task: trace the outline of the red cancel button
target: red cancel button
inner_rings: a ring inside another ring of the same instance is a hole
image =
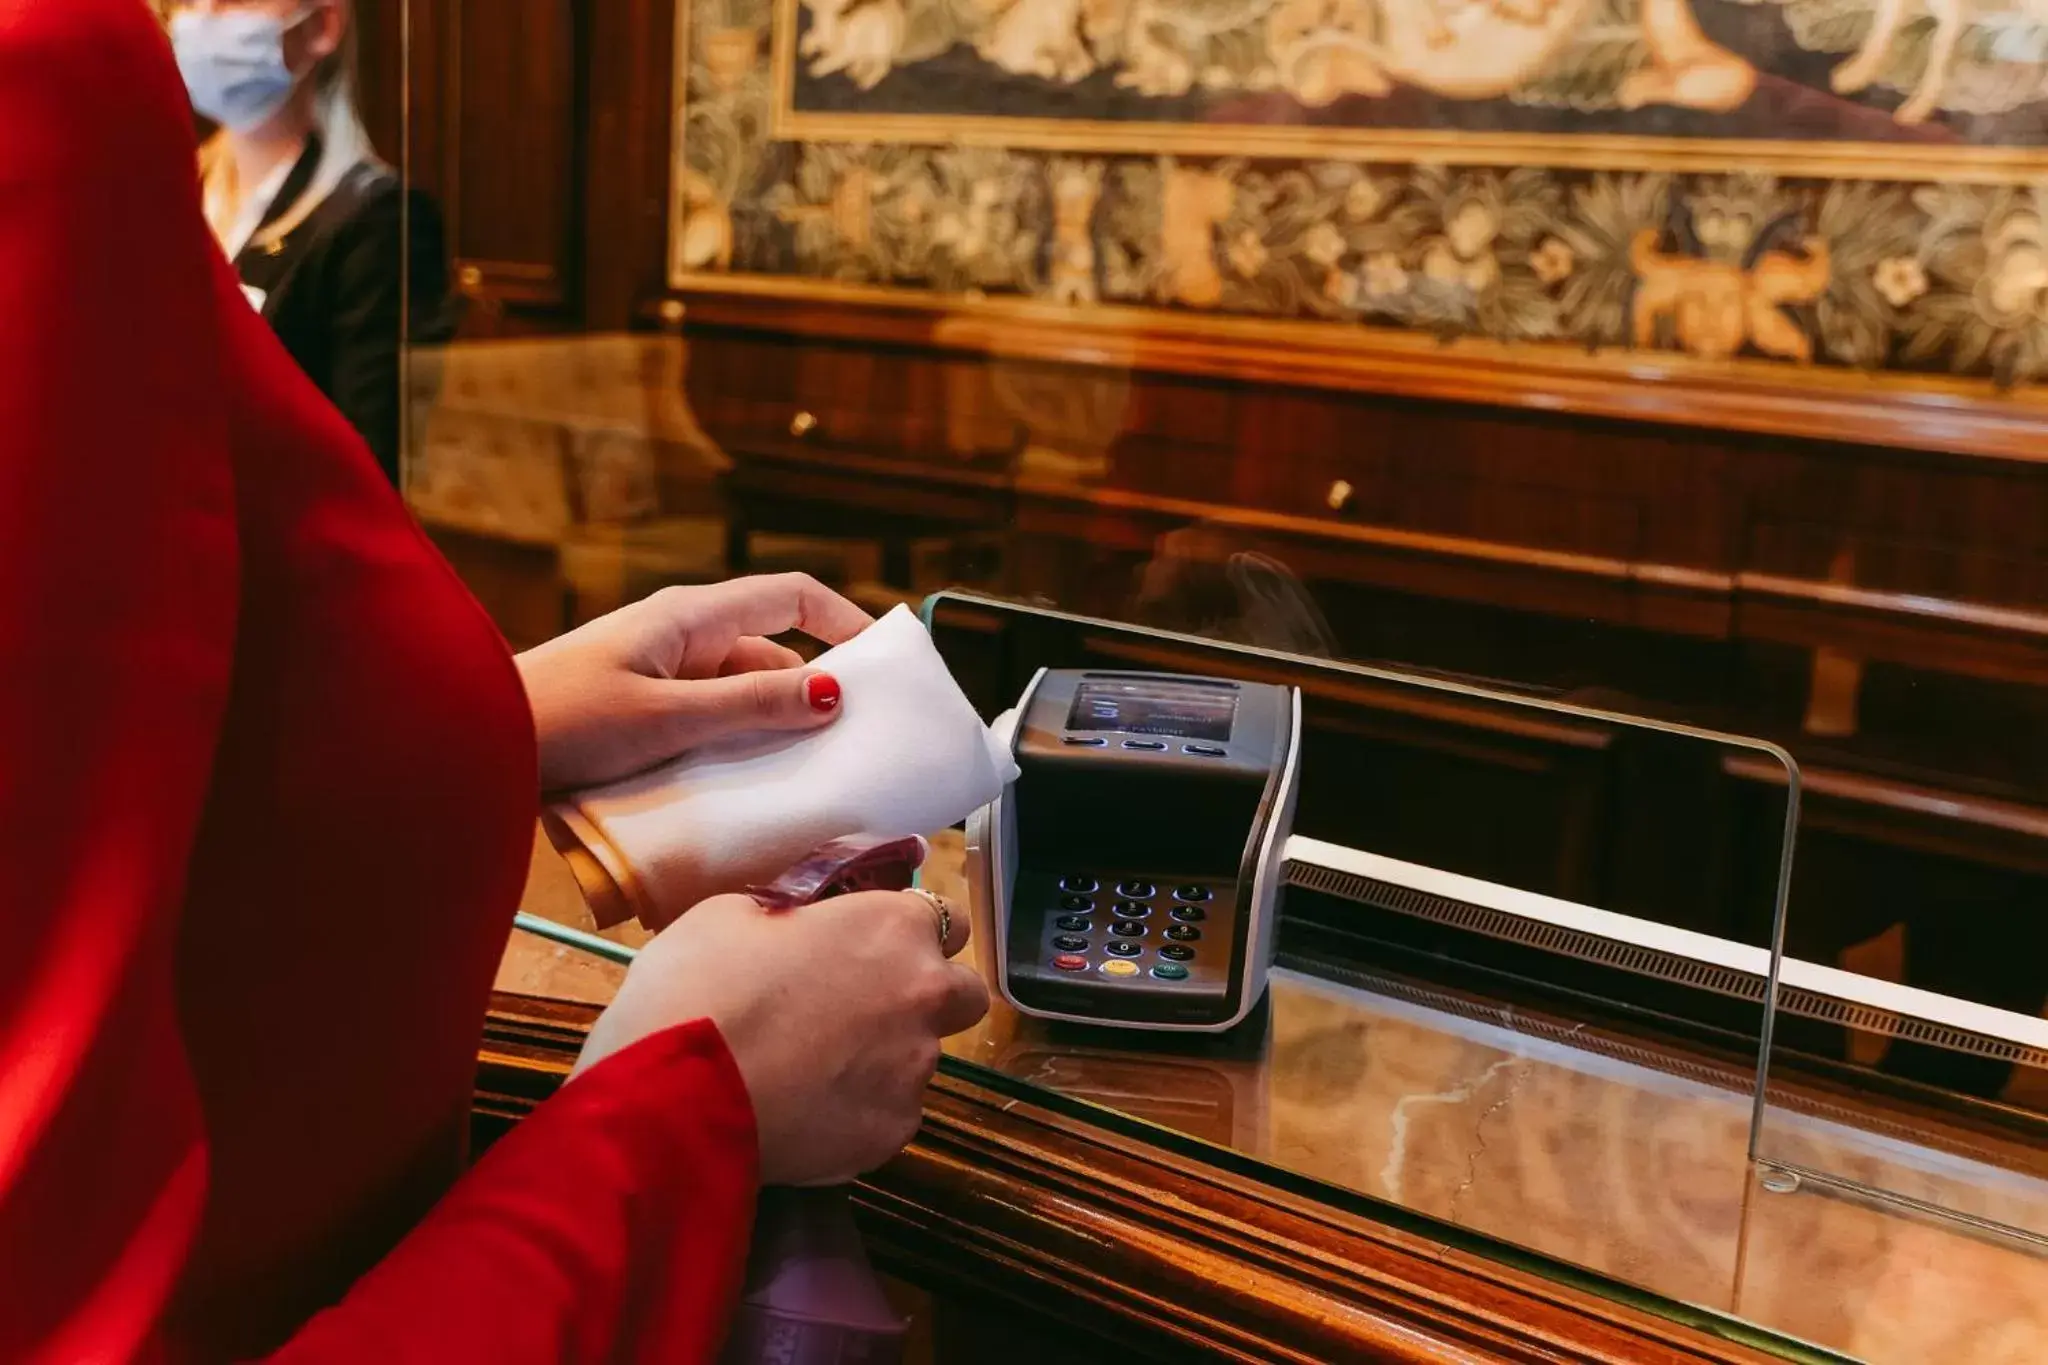
[[[1082,971],[1089,965],[1086,957],[1075,954],[1063,954],[1054,958],[1052,964],[1055,968],[1065,971]]]

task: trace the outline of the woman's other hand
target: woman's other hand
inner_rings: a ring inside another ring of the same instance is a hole
[[[543,788],[551,790],[588,786],[629,775],[714,739],[746,731],[810,729],[830,722],[838,711],[839,687],[829,675],[805,668],[800,655],[768,638],[795,629],[829,645],[844,642],[873,622],[864,611],[806,574],[792,573],[741,578],[714,585],[666,588],[517,657],[534,716]]]
[[[745,896],[727,895],[705,900],[656,936],[638,955],[613,1003],[595,1024],[577,1065],[578,1072],[656,1032],[704,1017],[717,1025],[745,1080],[755,1113],[764,1185],[840,1184],[878,1166],[907,1144],[921,1121],[923,1091],[937,1067],[941,1038],[973,1026],[988,1010],[988,994],[978,972],[950,959],[968,941],[966,915],[951,915],[948,941],[940,943],[934,907],[920,895],[894,891],[853,893],[788,911],[769,911]]]

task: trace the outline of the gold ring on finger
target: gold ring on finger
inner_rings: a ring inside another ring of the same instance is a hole
[[[950,943],[951,912],[950,905],[944,897],[921,887],[909,888],[910,893],[923,899],[931,906],[936,915],[939,944],[943,950]]]

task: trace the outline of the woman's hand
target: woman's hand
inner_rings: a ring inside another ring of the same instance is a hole
[[[797,629],[829,645],[844,642],[873,622],[861,609],[803,573],[738,578],[716,585],[666,588],[517,657],[534,717],[544,790],[582,787],[626,776],[714,739],[748,731],[806,729],[829,723],[838,710],[839,686],[828,674],[805,668],[798,654],[766,637]]]
[[[921,1120],[923,1092],[937,1066],[940,1039],[976,1024],[989,1008],[986,987],[972,967],[946,960],[968,941],[967,916],[954,912],[943,945],[933,905],[917,894],[890,891],[853,893],[787,911],[769,911],[743,895],[707,899],[660,932],[638,955],[614,1001],[593,1027],[577,1065],[579,1072],[644,1038],[678,1024],[707,1017],[718,1027],[744,1078],[755,1113],[763,1184],[800,1185],[843,1183],[885,1162],[911,1140]]]

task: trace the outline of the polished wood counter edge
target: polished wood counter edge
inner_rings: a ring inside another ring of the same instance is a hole
[[[658,322],[763,328],[819,338],[922,346],[1022,359],[1209,376],[1233,380],[1377,393],[1396,396],[2037,462],[2048,460],[2048,397],[1937,375],[1868,373],[1754,361],[1709,362],[1673,353],[1520,347],[1465,337],[1452,343],[1392,330],[1205,316],[1178,317],[1119,307],[1072,308],[1015,299],[962,297],[935,302],[929,295],[829,282],[700,274],[678,277],[676,295],[651,302],[644,316]]]
[[[1377,1361],[1461,1365],[1488,1362],[1755,1362],[1772,1358],[1735,1342],[1400,1229],[1372,1222],[1013,1098],[943,1074],[928,1095],[923,1130],[902,1156],[861,1184],[858,1199],[871,1250],[883,1268],[930,1289],[971,1291],[1043,1310],[1147,1354],[1229,1361]],[[507,1121],[521,1118],[562,1083],[596,1009],[590,1005],[495,994],[480,1055],[475,1108],[480,1115]]]

